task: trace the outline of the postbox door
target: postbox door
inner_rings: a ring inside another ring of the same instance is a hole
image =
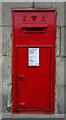
[[[17,81],[18,103],[18,108],[25,109],[25,108],[32,109],[38,109],[42,108],[46,109],[50,109],[50,87],[51,81],[50,83],[51,78],[50,80],[51,74],[51,47],[44,46],[40,47],[42,46],[34,47],[30,47],[30,48],[26,46],[25,47],[23,46],[19,46],[21,47],[17,47],[17,71],[18,69],[17,73],[18,75]]]

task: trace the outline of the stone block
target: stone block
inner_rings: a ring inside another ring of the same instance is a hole
[[[66,56],[66,27],[61,27],[61,56]]]
[[[65,113],[64,112],[64,86],[61,85],[60,87],[60,85],[55,87],[57,87],[56,95],[57,93],[57,100],[56,98],[57,105],[57,109],[59,114]]]
[[[11,57],[9,56],[2,56],[2,110],[3,112],[7,112],[7,107],[8,93],[8,85],[12,82],[11,75]]]
[[[32,4],[33,6],[32,2],[3,2],[2,5],[2,25],[4,26],[8,26],[12,25],[12,9],[25,9],[32,8]]]
[[[64,2],[64,26],[66,26],[66,2]]]
[[[60,32],[60,27],[56,27],[56,56],[59,56],[60,54],[60,48],[61,46],[60,45],[61,41],[60,38],[61,40],[60,35],[61,35]]]
[[[56,38],[56,56],[59,56],[60,54],[60,38]]]
[[[2,89],[2,112],[5,113],[7,112],[7,95],[8,91],[7,86],[3,86]]]
[[[57,11],[59,13],[64,12],[64,2],[51,2],[51,7]]]
[[[35,4],[35,8],[38,9],[47,9],[51,8],[51,2],[43,2],[45,1],[39,2],[39,0],[34,0]]]
[[[64,85],[66,85],[66,56],[64,59]]]
[[[23,2],[21,3],[26,2],[33,2],[33,0],[18,0],[20,1],[16,0],[2,0],[2,2]]]
[[[29,120],[27,119],[32,120],[47,120],[45,119],[50,120],[64,120],[63,117],[64,119],[64,114],[18,114],[6,113],[1,114],[3,115],[3,118],[12,118],[12,120],[14,120],[14,118],[19,118],[17,119],[21,118],[22,120],[26,120],[24,119]]]
[[[66,115],[66,86],[64,86],[64,112]]]
[[[11,97],[13,97],[11,95],[12,86],[9,85],[5,85],[3,84],[3,86],[2,86],[2,112],[6,113],[6,112],[9,112],[8,110],[11,109]],[[9,88],[9,86],[11,87]],[[10,112],[11,112],[11,111]]]
[[[52,2],[51,5],[52,9],[55,9],[56,11],[56,18],[57,18],[56,22],[57,26],[64,26],[64,2]]]
[[[64,26],[66,26],[66,9],[65,7],[64,14]]]
[[[12,41],[11,32],[11,28],[9,27],[3,27],[2,30],[2,55],[7,55],[11,56],[12,48],[11,50],[12,46]]]
[[[0,113],[2,113],[2,56],[0,56]]]
[[[60,27],[56,27],[56,37],[59,38],[60,38]]]
[[[11,57],[7,56],[3,56],[2,59],[2,78],[3,84],[2,82],[3,86],[7,86],[11,81],[11,66],[12,68],[11,63]]]
[[[62,49],[61,54],[65,56],[66,56],[66,27],[64,27],[64,31],[63,35],[64,35],[62,39],[62,45],[61,43]],[[63,44],[63,42],[64,42],[64,43]]]
[[[61,58],[57,57],[56,60],[56,85],[64,85],[64,58]]]
[[[0,56],[2,56],[2,27],[0,27]]]
[[[2,26],[2,2],[0,0],[0,26]]]
[[[64,12],[60,11],[62,12],[56,14],[56,25],[59,26],[64,26]]]

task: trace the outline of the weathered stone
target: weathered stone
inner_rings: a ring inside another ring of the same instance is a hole
[[[66,56],[66,27],[61,27],[61,56]]]
[[[64,26],[64,2],[52,2],[51,5],[52,9],[55,9],[56,11],[56,15],[57,17],[56,16],[57,20],[56,19],[57,26]]]
[[[64,12],[61,11],[60,13],[57,13],[56,19],[57,17],[56,24],[58,26],[64,26]]]
[[[59,56],[60,54],[60,40],[61,42],[60,37],[60,27],[56,27],[56,56]]]
[[[64,59],[64,85],[66,85],[66,56]]]
[[[66,2],[64,2],[64,26],[66,26]]]
[[[2,27],[0,27],[0,56],[2,56]]]
[[[3,83],[3,86],[6,86],[10,83],[11,79],[11,57],[7,56],[3,56],[2,59],[2,77],[3,81],[2,79]]]
[[[64,119],[64,114],[16,114],[6,113],[1,114],[3,115],[3,118],[13,118],[11,119],[14,120],[14,118],[20,118],[26,120],[43,120],[41,119],[45,120],[47,119],[47,120],[51,119],[49,120],[64,120],[63,117]],[[4,119],[4,120],[5,120],[6,119]]]
[[[0,27],[0,115],[2,113],[2,27]],[[0,3],[0,7],[1,7],[1,3]],[[1,25],[1,21],[0,21],[0,25]],[[0,16],[0,17],[2,17]],[[0,19],[1,20],[1,18]],[[0,9],[1,9],[1,8]]]
[[[60,38],[60,27],[56,27],[56,37],[59,38]]]
[[[51,2],[43,2],[45,1],[41,2],[37,2],[40,0],[34,0],[35,4],[35,8],[38,9],[47,9],[51,8]]]
[[[62,56],[66,56],[66,27],[65,27],[61,29],[62,36],[61,37],[61,54]]]
[[[64,12],[64,2],[51,2],[51,7],[57,11],[59,13]]]
[[[0,113],[2,113],[2,56],[0,56]]]
[[[0,0],[0,1],[5,2],[33,2],[33,0],[18,0],[20,1],[16,0]]]
[[[8,86],[11,81],[12,83],[11,78],[11,57],[7,56],[3,56],[2,59],[2,86],[3,84],[2,91],[2,105],[3,109],[2,107],[3,112],[7,112],[7,101],[8,97],[7,99],[8,94],[7,90],[8,92]]]
[[[64,86],[64,112],[66,115],[66,86]],[[66,79],[65,80],[66,82]]]
[[[59,56],[60,52],[60,38],[56,38],[56,56]]]
[[[64,85],[64,58],[58,58],[60,57],[56,58],[56,85]]]
[[[0,0],[0,26],[2,26],[2,2]]]
[[[5,112],[6,114],[7,110],[7,92],[8,94],[7,90],[8,92],[7,86],[3,86],[2,89],[2,112]]]
[[[6,3],[8,2],[3,2],[2,5],[2,25],[4,26],[8,26],[12,25],[12,9],[26,9],[31,8],[33,4],[31,3],[33,2],[10,2]]]
[[[55,87],[57,87],[57,92],[56,90],[57,97],[56,101],[57,103],[57,107],[58,113],[61,113],[59,114],[64,113],[64,86],[59,86],[61,85]]]
[[[8,93],[7,104],[7,108],[8,112],[11,112],[12,110],[12,95],[11,97],[12,93],[11,94],[12,90],[12,83],[9,83],[8,87],[8,91],[7,95]]]
[[[11,54],[12,48],[11,50],[12,46],[12,42],[11,33],[11,28],[9,27],[3,27],[2,30],[2,55],[7,55],[11,56]]]
[[[64,26],[66,26],[66,9],[65,7],[64,14]]]

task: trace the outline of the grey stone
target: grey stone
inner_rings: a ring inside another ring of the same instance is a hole
[[[0,115],[2,112],[2,27],[0,27]]]
[[[59,26],[64,26],[64,12],[61,11],[60,13],[57,13],[56,18],[56,25]]]
[[[0,85],[0,113],[2,113],[2,89]],[[1,83],[1,85],[2,85],[2,84]]]
[[[52,9],[55,9],[56,11],[56,15],[57,21],[56,19],[57,26],[64,26],[64,2],[52,2],[51,5]]]
[[[56,58],[56,85],[64,85],[64,58],[58,58],[60,57]]]
[[[7,113],[3,113],[3,118],[18,118],[25,119],[23,118],[28,119],[29,117],[29,120],[35,119],[33,120],[37,119],[35,120],[39,119],[38,120],[42,119],[41,120],[43,119],[44,120],[45,117],[45,120],[49,118],[52,120],[54,120],[55,117],[55,120],[58,120],[56,119],[60,120],[60,118],[65,118],[64,117],[64,115],[62,114],[49,114],[51,115],[47,114],[17,114]],[[54,119],[51,119],[52,118]],[[63,119],[61,119],[61,120],[62,120]]]
[[[2,55],[7,55],[11,56],[12,48],[11,50],[12,46],[12,41],[11,32],[11,28],[9,27],[3,27],[2,30]]]
[[[3,2],[2,5],[2,25],[4,26],[8,26],[12,25],[12,9],[25,9],[32,8],[32,4],[33,6],[32,2]]]
[[[56,37],[59,38],[60,38],[60,27],[56,27]]]
[[[0,27],[0,56],[2,56],[2,27]]]
[[[66,54],[66,53],[64,53],[64,39],[65,39],[64,32],[66,32],[66,28],[65,27],[61,27],[61,56],[65,56],[64,54]],[[66,33],[65,34],[66,34]]]
[[[64,2],[51,2],[51,7],[57,11],[59,13],[64,12]]]
[[[56,27],[56,56],[59,56],[60,54],[60,29],[61,31],[60,27]]]
[[[66,85],[66,56],[64,59],[64,85]]]
[[[64,10],[64,26],[66,26],[66,10]],[[65,9],[66,9],[66,8],[65,7]]]
[[[63,39],[64,37],[64,41],[62,38],[62,42],[64,42],[64,46],[63,47],[62,45],[62,50],[63,50],[61,54],[65,54],[63,55],[66,56],[66,27],[64,27],[64,34],[63,32],[64,36]],[[61,44],[63,45],[63,43]]]
[[[0,26],[2,26],[2,2],[0,0]]]
[[[57,109],[59,114],[64,113],[64,86],[59,86],[61,85],[55,87],[57,87],[57,92],[56,90],[57,94],[56,92],[57,96],[57,100],[56,98],[57,105]]]
[[[66,86],[64,86],[64,112],[66,115]]]
[[[51,8],[51,2],[46,2],[42,1],[44,2],[39,2],[39,0],[34,0],[35,4],[35,8],[38,9],[47,9]]]
[[[0,56],[0,113],[2,113],[2,56]]]
[[[33,0],[18,0],[20,1],[16,0],[2,0],[2,2],[23,2],[21,3],[26,2],[33,2]]]
[[[60,38],[56,38],[56,56],[59,56],[60,54]]]
[[[6,112],[4,113],[8,112],[8,110],[11,105],[11,96],[12,98],[11,94],[12,86],[8,85],[3,85],[2,90],[2,112]],[[11,112],[11,111],[10,110],[10,112]]]
[[[9,83],[8,87],[8,91],[7,95],[8,93],[7,104],[7,108],[8,112],[12,112],[12,83]]]
[[[2,82],[3,86],[7,86],[11,81],[11,66],[12,68],[11,63],[11,57],[7,56],[3,56],[2,59],[2,78],[3,84]]]
[[[8,93],[8,86],[11,81],[12,83],[11,74],[11,57],[9,56],[3,56],[2,59],[2,108],[3,112],[7,112],[7,107]]]
[[[7,110],[7,95],[8,91],[7,86],[3,86],[2,89],[2,112],[5,112],[6,114]]]

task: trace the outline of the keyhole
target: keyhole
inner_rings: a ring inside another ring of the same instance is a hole
[[[20,82],[22,79],[20,76],[19,78]]]

